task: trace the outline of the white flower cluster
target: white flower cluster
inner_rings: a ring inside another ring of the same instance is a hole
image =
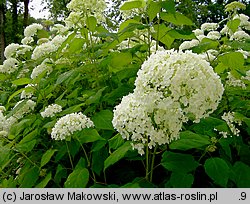
[[[235,113],[233,112],[227,112],[229,113],[224,113],[222,117],[222,119],[226,121],[227,124],[230,129],[231,133],[233,133],[233,135],[239,136],[240,131],[239,129],[235,127],[235,124],[241,125],[242,123],[242,121],[241,120],[237,120],[235,117]],[[226,137],[225,135],[224,137]]]
[[[10,58],[6,59],[3,63],[3,65],[0,65],[0,72],[3,73],[7,73],[9,74],[14,72],[18,69],[18,65],[19,63],[17,59],[13,58]]]
[[[8,127],[8,123],[6,118],[3,113],[7,110],[5,108],[4,106],[0,106],[0,137],[3,136],[4,136],[4,137],[8,135],[8,131],[7,133],[6,129]]]
[[[21,45],[14,43],[9,44],[5,49],[4,54],[4,55],[7,59],[9,58],[16,57],[16,53],[17,51],[20,46]]]
[[[62,44],[66,39],[67,38],[66,36],[56,35],[52,40],[41,44],[35,47],[35,48],[32,54],[31,59],[36,60],[50,54],[51,53],[55,52]]]
[[[34,68],[32,72],[30,77],[32,78],[30,79],[34,79],[36,78],[42,73],[45,71],[47,72],[47,76],[53,71],[52,66],[48,63],[51,63],[51,60],[47,58],[41,63],[41,64]]]
[[[30,25],[25,28],[24,32],[24,36],[28,38],[29,37],[33,37],[35,34],[36,36],[36,34],[38,30],[42,30],[43,28],[44,27],[40,24],[34,23]]]
[[[60,112],[62,111],[62,107],[60,105],[56,104],[51,104],[53,105],[48,105],[50,106],[46,107],[44,111],[40,113],[43,118],[50,117],[56,116],[55,115],[55,114]]]
[[[59,34],[64,34],[67,30],[68,32],[68,27],[65,26],[61,24],[55,24],[51,29],[52,32],[55,32]]]
[[[199,43],[199,41],[195,39],[194,39],[190,41],[185,41],[179,46],[179,50],[186,50],[194,47],[198,45]]]
[[[197,122],[202,118],[206,117],[216,109],[221,98],[224,90],[219,77],[210,65],[198,55],[190,52],[178,52],[172,50],[168,51],[158,51],[154,54],[150,56],[148,60],[144,62],[141,68],[138,72],[138,76],[135,82],[136,87],[133,94],[124,97],[119,105],[115,107],[114,112],[113,125],[123,137],[125,139],[132,140],[134,148],[138,150],[140,154],[144,154],[144,149],[142,146],[151,148],[157,144],[162,145],[170,142],[179,138],[179,131],[181,130],[183,122],[190,120]]]
[[[241,87],[242,89],[246,89],[246,84],[240,79],[236,79],[229,71],[228,74],[226,84],[229,86],[237,87]]]
[[[31,37],[24,37],[21,41],[22,44],[24,45],[28,45],[32,43],[33,41],[34,43],[34,39]]]
[[[19,119],[23,118],[25,114],[27,114],[34,110],[34,109],[36,105],[37,104],[33,101],[29,99],[29,100],[26,101],[22,100],[17,103],[16,104],[13,109],[15,110],[16,108],[16,110],[12,117],[16,118],[14,119]]]
[[[85,128],[89,128],[94,126],[94,123],[87,117],[80,112],[79,113],[75,113],[69,114],[60,118],[52,129],[51,138],[57,140],[63,140],[71,136],[74,132],[79,131]]]
[[[75,28],[81,28],[85,25],[86,21],[86,17],[91,15],[94,14],[97,20],[97,22],[104,22],[105,20],[103,13],[107,7],[107,6],[104,0],[72,0],[67,6],[67,7],[71,12],[68,18],[65,19],[66,26],[70,28],[72,27]]]
[[[23,99],[28,99],[32,97],[35,90],[35,87],[38,85],[36,84],[29,84],[24,87],[28,89],[22,91],[21,94],[20,98]]]

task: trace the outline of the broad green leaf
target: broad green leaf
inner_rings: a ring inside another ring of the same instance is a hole
[[[97,113],[92,117],[92,121],[94,122],[95,127],[99,129],[110,130],[114,130],[112,123],[113,116],[113,112],[109,110],[103,110]]]
[[[93,170],[96,174],[100,176],[103,171],[104,166],[104,162],[108,157],[109,156],[108,151],[106,148],[103,148],[98,151],[93,152],[92,157],[92,161],[91,166]]]
[[[119,31],[120,32],[124,31],[124,28],[125,30],[128,26],[133,25],[141,25],[141,23],[133,19],[129,19],[125,21],[120,24]]]
[[[87,21],[87,27],[88,27],[90,31],[94,32],[96,28],[97,24],[97,20],[94,16],[90,16],[89,18],[88,16],[86,23]]]
[[[180,30],[173,29],[169,31],[168,34],[170,36],[175,39],[184,39],[188,40],[195,39],[195,37],[194,33],[187,32]]]
[[[230,52],[228,53],[227,53],[219,57],[218,60],[224,64],[226,66],[232,69],[233,70],[240,69],[244,67],[244,57],[242,53],[238,52]]]
[[[9,160],[10,154],[10,149],[8,147],[4,146],[0,146],[0,156],[1,154],[0,159],[0,169],[2,169],[2,166]]]
[[[182,14],[178,12],[172,13],[163,13],[162,11],[161,16],[161,18],[166,21],[174,24],[175,25],[193,25],[192,19],[191,21],[189,18]]]
[[[194,148],[201,148],[205,146],[210,144],[210,137],[203,135],[197,134],[190,131],[185,131],[180,133],[180,139],[177,140],[170,143],[170,146],[169,144],[170,149],[187,150]]]
[[[199,163],[195,161],[192,155],[187,154],[175,153],[166,151],[162,156],[161,165],[165,168],[170,171],[177,172],[187,173],[193,171],[198,167]]]
[[[131,145],[129,141],[126,142],[115,151],[105,160],[104,165],[104,170],[108,168],[110,166],[122,159],[128,151],[132,149]]]
[[[32,151],[32,150],[35,146],[37,141],[36,138],[38,134],[38,129],[36,129],[30,133],[26,136],[16,145],[16,149],[20,152],[27,152]]]
[[[83,45],[85,42],[85,40],[81,38],[75,38],[70,42],[68,50],[70,53],[75,53],[81,51],[83,47]]]
[[[81,142],[81,144],[93,142],[100,140],[104,140],[95,129],[91,129],[85,128],[87,129],[83,129],[83,130],[78,132],[74,134],[74,138],[75,138]]]
[[[159,2],[157,2],[151,1],[148,8],[147,13],[149,17],[149,20],[152,21],[153,21],[153,20],[157,15],[160,11],[161,10],[161,6]]]
[[[214,157],[215,158],[210,158],[206,160],[204,166],[206,174],[212,179],[213,179],[216,184],[221,186],[226,188],[228,180],[229,176],[229,167],[227,163],[223,159]]]
[[[31,167],[24,172],[22,172],[23,176],[22,174],[22,180],[18,182],[20,182],[20,188],[30,188],[34,186],[37,181],[39,177],[39,172],[40,174],[39,168],[35,167]]]
[[[65,168],[61,165],[59,164],[56,169],[56,173],[55,174],[54,179],[56,183],[60,183],[62,179],[67,177],[67,172],[66,168]]]
[[[233,175],[233,179],[235,182],[238,188],[250,188],[250,167],[244,163],[240,161],[237,161],[234,165],[232,169]]]
[[[66,80],[72,75],[75,70],[69,70],[71,71],[65,72],[58,77],[56,83],[56,85],[58,85],[62,83]]]
[[[20,85],[25,85],[31,83],[31,79],[27,78],[22,78],[12,81],[12,84],[19,86]]]
[[[194,176],[191,174],[186,173],[172,172],[170,179],[170,183],[171,183],[173,188],[191,188],[194,181]]]
[[[49,149],[51,150],[47,150],[43,155],[41,161],[40,167],[42,167],[47,164],[50,160],[51,158],[57,150],[53,149]]]
[[[65,183],[64,182],[64,187],[67,188],[85,188],[87,186],[89,179],[89,173],[87,169],[85,168],[81,168],[83,169],[75,169],[68,177]]]
[[[120,134],[119,133],[113,137],[110,139],[109,139],[108,143],[109,141],[109,148],[112,149],[116,149],[121,146],[124,142],[124,140]]]
[[[152,34],[155,39],[158,40],[163,43],[169,48],[171,48],[172,43],[174,42],[174,38],[172,38],[169,34],[168,36],[168,31],[172,30],[170,29],[172,28],[167,27],[163,24],[160,24],[158,28],[158,26],[154,26],[154,27],[157,32]]]
[[[34,91],[34,87],[26,87],[28,88],[23,88],[16,91],[9,97],[8,102],[9,103],[13,98],[21,93],[22,93],[22,91],[30,92]]]
[[[127,1],[129,2],[125,2],[120,8],[120,10],[130,10],[136,8],[141,8],[142,6],[142,1]]]
[[[49,38],[50,35],[49,34],[47,31],[42,29],[43,30],[38,30],[37,32],[37,36],[39,39],[44,38]]]
[[[217,41],[206,38],[204,38],[199,44],[199,45],[192,48],[192,51],[196,53],[202,53],[206,51],[211,49],[215,49],[216,50],[219,45],[219,43]]]
[[[99,90],[94,94],[92,95],[85,101],[86,105],[94,104],[99,103],[100,100],[102,96],[103,92],[107,87],[105,87]]]
[[[215,68],[215,72],[219,74],[224,73],[226,70],[227,72],[228,67],[222,63],[219,63]]]
[[[120,53],[115,53],[115,54],[112,58],[110,64],[110,71],[115,73],[121,70],[121,68],[122,68],[127,65],[131,63],[133,59],[132,56],[132,54],[128,52],[124,52]]]
[[[164,8],[167,12],[174,14],[176,12],[175,5],[175,1],[173,0],[164,0],[166,1],[161,1],[161,5],[163,9]]]
[[[40,183],[35,186],[37,188],[45,188],[49,182],[52,178],[52,174],[50,171],[46,176]]]
[[[227,26],[233,33],[237,31],[241,21],[239,20],[241,19],[234,19],[232,20],[231,20],[227,22]]]
[[[76,169],[82,169],[87,167],[87,163],[85,159],[81,157],[78,162],[75,168]]]

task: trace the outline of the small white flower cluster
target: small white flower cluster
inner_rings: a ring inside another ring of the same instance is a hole
[[[16,53],[18,49],[20,46],[21,45],[14,43],[9,44],[5,49],[4,54],[4,55],[6,58],[6,59],[14,57],[16,57]]]
[[[221,118],[225,121],[226,121],[227,124],[230,129],[231,133],[236,136],[239,136],[240,130],[234,126],[236,125],[234,124],[241,125],[242,123],[242,121],[241,120],[237,120],[235,117],[235,113],[233,112],[227,112],[229,113],[224,113],[222,117]],[[225,138],[226,138],[225,134],[224,137]]]
[[[10,74],[16,71],[17,69],[18,71],[18,65],[19,63],[17,59],[13,58],[10,58],[6,59],[3,63],[3,65],[0,65],[0,72],[2,73],[6,73]]]
[[[87,128],[94,127],[94,123],[86,116],[80,112],[78,113],[73,113],[66,115],[62,117],[57,121],[55,125],[52,129],[51,138],[57,140],[63,140],[71,136],[74,132],[79,131],[85,128]]]
[[[190,41],[185,41],[179,46],[179,50],[182,50],[180,51],[185,50],[186,50],[194,47],[198,45],[199,45],[199,41],[195,39],[194,39]]]
[[[144,154],[145,145],[151,148],[157,144],[169,144],[171,141],[179,138],[179,131],[181,130],[183,122],[191,120],[197,123],[202,118],[206,117],[216,109],[220,100],[221,100],[224,89],[219,77],[210,65],[198,55],[190,52],[178,52],[172,50],[168,51],[158,51],[145,61],[140,69],[136,80],[134,93],[124,97],[119,105],[115,107],[114,112],[113,125],[120,133],[124,139],[132,140],[133,148],[138,150],[139,154]]]
[[[7,110],[5,108],[4,106],[0,106],[0,137],[4,136],[2,137],[4,137],[8,135],[8,131],[7,133],[6,129],[8,127],[8,123],[6,118],[3,113]]]
[[[24,117],[24,115],[29,113],[34,110],[34,109],[36,105],[37,104],[33,101],[29,99],[29,100],[26,101],[22,100],[16,103],[16,104],[13,109],[16,109],[18,110],[15,110],[17,111],[13,114],[12,118],[13,117],[16,119],[20,119]],[[20,105],[20,107],[18,107],[18,106]],[[17,107],[19,108],[18,109],[17,108]]]
[[[35,34],[36,36],[36,34],[38,30],[42,30],[43,28],[44,27],[40,24],[34,23],[30,25],[25,28],[24,32],[24,36],[28,38],[31,37],[33,37]]]
[[[65,19],[66,26],[69,28],[73,27],[74,28],[81,28],[85,26],[87,17],[92,15],[93,14],[94,14],[97,20],[97,22],[104,22],[105,20],[103,13],[107,7],[106,2],[103,0],[73,0],[68,3],[67,7],[71,12],[68,18]]]
[[[35,48],[32,54],[31,59],[36,60],[50,54],[51,53],[57,51],[57,50],[62,44],[66,39],[67,38],[66,36],[56,35],[52,40],[41,44],[35,47]]]
[[[32,72],[30,77],[32,78],[30,79],[34,79],[36,78],[42,73],[45,71],[47,72],[47,76],[53,71],[52,66],[48,64],[51,63],[51,60],[47,58],[41,63],[41,64],[34,68]]]
[[[240,79],[236,79],[229,71],[228,74],[226,84],[229,86],[237,87],[241,87],[242,89],[246,89],[246,84]]]
[[[36,84],[29,84],[24,87],[27,88],[27,90],[23,90],[21,93],[21,94],[20,98],[23,99],[28,99],[32,97],[35,90],[35,87],[38,85]]]
[[[34,39],[31,37],[24,37],[21,41],[22,44],[24,45],[28,45],[32,43],[33,41],[34,43]]]
[[[55,115],[55,114],[60,112],[62,111],[62,107],[60,105],[56,104],[51,104],[53,105],[48,105],[50,106],[46,107],[44,111],[40,113],[43,118],[50,117],[56,116]]]
[[[55,32],[59,34],[64,34],[67,30],[68,32],[68,27],[65,26],[61,24],[55,24],[51,29],[52,32]]]

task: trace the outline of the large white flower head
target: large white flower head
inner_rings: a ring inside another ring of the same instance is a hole
[[[68,27],[83,27],[85,23],[86,19],[86,17],[94,14],[97,20],[97,22],[104,22],[105,20],[103,13],[107,7],[106,2],[103,0],[72,0],[67,6],[67,7],[71,12],[68,18],[65,20],[67,28]]]
[[[14,43],[9,44],[5,49],[4,54],[4,55],[7,59],[12,57],[16,57],[16,52],[20,46],[21,45]]]
[[[158,92],[162,94],[164,98],[170,98],[175,102],[179,103],[185,116],[195,122],[199,122],[200,119],[207,116],[213,112],[217,107],[224,91],[224,89],[219,76],[214,71],[207,61],[203,60],[202,57],[189,51],[185,52],[177,52],[172,50],[170,51],[159,51],[142,64],[142,68],[138,71],[138,76],[135,82],[136,87],[135,92],[149,94],[153,92]]]
[[[60,105],[56,104],[51,104],[53,105],[49,105],[48,108],[47,106],[43,112],[41,112],[41,116],[44,118],[47,117],[51,117],[55,116],[55,114],[60,112],[62,111],[62,107]]]
[[[79,131],[86,128],[94,127],[94,123],[86,116],[80,112],[78,113],[73,113],[66,115],[62,117],[57,121],[55,125],[52,129],[51,138],[57,140],[63,140],[70,137],[74,132]]]
[[[30,77],[32,78],[30,79],[34,79],[36,78],[42,73],[46,71],[47,73],[47,77],[53,70],[53,69],[51,65],[49,64],[51,64],[51,60],[47,58],[41,63],[41,64],[34,68],[32,72]]]
[[[18,65],[19,63],[17,59],[13,58],[10,58],[6,59],[3,63],[3,65],[0,65],[0,72],[4,73],[8,73],[9,74],[14,72],[18,69]]]
[[[40,24],[34,23],[30,25],[25,28],[24,32],[24,36],[27,37],[32,37],[37,34],[38,29],[39,30],[42,30],[43,28],[44,27]]]

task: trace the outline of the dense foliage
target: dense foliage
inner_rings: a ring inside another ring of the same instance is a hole
[[[124,21],[120,24],[117,33],[110,30],[103,15],[106,8],[105,1],[73,0],[67,5],[70,12],[63,24],[57,24],[45,29],[41,24],[32,24],[24,30],[24,37],[21,44],[11,44],[4,50],[6,59],[0,69],[0,187],[250,187],[250,162],[249,158],[250,150],[249,136],[250,130],[249,108],[250,46],[250,23],[249,16],[239,13],[247,7],[240,2],[233,2],[224,7],[228,17],[217,23],[206,23],[197,28],[191,19],[176,10],[175,0],[134,0],[126,1],[120,8]]]

